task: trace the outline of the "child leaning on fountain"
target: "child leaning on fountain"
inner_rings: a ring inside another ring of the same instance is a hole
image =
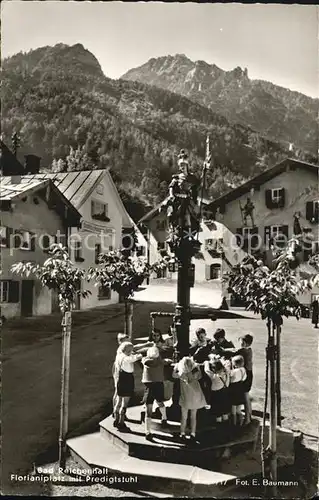
[[[124,422],[126,410],[130,399],[134,393],[134,363],[142,359],[142,354],[133,354],[134,345],[126,340],[119,345],[116,356],[114,366],[114,375],[117,382],[117,396],[116,405],[114,411],[114,421],[113,425],[122,431],[127,431],[128,429]]]
[[[213,355],[210,360],[204,362],[204,370],[211,382],[210,403],[210,412],[216,419],[217,423],[227,422],[229,418],[230,408],[229,394],[230,376],[230,371],[226,363],[226,367],[221,359],[218,359]]]
[[[188,414],[190,411],[191,433],[191,437],[190,435],[191,442],[196,442],[197,410],[205,407],[207,403],[200,385],[199,380],[202,375],[199,367],[191,357],[183,357],[176,365],[173,372],[173,378],[180,378],[180,395],[179,404],[181,408],[181,428],[180,437],[184,443],[186,440],[186,427]]]
[[[167,424],[166,408],[164,404],[164,365],[173,363],[171,359],[161,359],[159,350],[155,345],[147,350],[146,357],[142,360],[143,368],[142,382],[145,386],[144,401],[146,406],[145,429],[146,439],[150,440],[152,439],[151,428],[151,422],[154,399],[157,403],[162,417],[162,425]]]

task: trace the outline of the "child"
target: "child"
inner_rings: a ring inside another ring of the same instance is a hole
[[[117,382],[117,399],[114,414],[114,427],[116,427],[122,431],[127,431],[128,429],[124,422],[126,409],[130,399],[134,392],[134,363],[137,361],[142,359],[142,354],[133,354],[133,343],[126,341],[122,342],[118,348],[115,363],[115,375]]]
[[[207,338],[206,330],[203,328],[198,328],[195,333],[197,338],[193,342],[190,348],[190,354],[197,363],[203,363],[207,358],[211,350],[212,344],[212,340]]]
[[[115,363],[114,361],[112,368],[112,374],[114,382],[114,393],[112,401],[113,401],[113,419],[114,417],[114,410],[116,405],[117,399],[117,385],[118,379],[117,381],[117,376],[115,373]],[[123,333],[118,333],[117,337],[118,347],[122,342],[126,341],[129,341],[129,338],[127,334]]]
[[[252,386],[253,376],[253,355],[251,346],[253,341],[253,336],[249,334],[245,334],[241,339],[241,348],[236,352],[244,357],[244,366],[246,371],[247,377],[244,383],[244,387],[245,391],[244,393],[245,401],[244,399],[245,413],[245,425],[248,425],[251,421],[252,411],[251,402],[249,394]]]
[[[224,349],[234,348],[234,344],[226,339],[226,334],[224,329],[223,329],[218,328],[214,334],[214,340],[212,344],[212,351],[213,353],[221,355]]]
[[[136,351],[141,353],[146,354],[147,347],[148,348],[154,346],[158,347],[160,350],[166,345],[161,332],[159,329],[155,328],[151,331],[147,342],[141,344],[137,344],[135,347]]]
[[[205,360],[204,367],[205,373],[208,375],[211,381],[211,399],[210,397],[211,412],[216,418],[217,423],[227,422],[228,420],[230,410],[229,397],[229,392],[228,388],[230,383],[230,376],[223,363],[219,360],[215,359],[210,362]]]
[[[230,372],[230,398],[232,406],[231,408],[232,416],[232,422],[234,426],[242,424],[242,417],[241,410],[245,400],[245,389],[244,382],[247,377],[246,371],[244,367],[244,358],[239,355],[232,357],[232,369]]]
[[[194,361],[202,365],[207,359],[211,351],[212,345],[211,339],[207,338],[207,334],[205,328],[198,328],[195,332],[197,338],[192,344],[190,348],[190,355],[193,357]],[[204,371],[203,366],[201,366],[201,370],[202,376],[199,383],[204,394],[206,401],[206,405],[209,405],[210,397],[210,392],[211,382],[209,378]]]
[[[171,359],[161,359],[159,349],[155,346],[148,348],[146,356],[142,361],[144,366],[143,371],[142,381],[145,385],[144,402],[146,406],[145,431],[147,441],[148,440],[152,440],[151,427],[151,422],[154,399],[157,403],[162,417],[162,426],[167,424],[166,408],[164,404],[164,364],[171,364]]]
[[[180,436],[183,442],[186,442],[186,427],[188,415],[190,411],[191,429],[191,434],[190,439],[192,444],[196,442],[196,420],[197,410],[206,406],[206,401],[198,380],[201,378],[201,370],[191,357],[183,357],[177,364],[173,372],[173,376],[180,379],[180,394],[179,403],[181,407],[181,427]]]
[[[251,421],[252,410],[250,397],[249,393],[251,389],[253,378],[253,355],[251,346],[253,341],[253,335],[247,334],[239,338],[242,346],[238,349],[228,349],[222,350],[224,356],[228,356],[231,354],[232,356],[237,355],[241,355],[244,359],[244,366],[246,371],[247,377],[244,385],[245,387],[245,399],[244,403],[245,407],[245,425],[248,425]]]

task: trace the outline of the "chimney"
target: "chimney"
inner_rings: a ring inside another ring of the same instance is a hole
[[[12,175],[11,178],[11,183],[14,184],[20,184],[21,182],[21,176],[19,175]]]
[[[38,174],[40,169],[40,164],[41,158],[35,155],[31,154],[27,155],[25,155],[25,174]]]

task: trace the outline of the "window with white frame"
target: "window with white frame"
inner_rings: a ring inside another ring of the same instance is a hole
[[[108,221],[110,220],[108,216],[108,204],[95,200],[91,200],[91,215],[93,219],[104,221]]]
[[[221,268],[220,264],[211,264],[210,267],[210,279],[219,279],[221,276]]]
[[[270,236],[273,238],[275,238],[282,234],[282,226],[280,225],[274,225],[270,227]]]
[[[275,188],[271,189],[271,201],[275,204],[279,204],[280,201],[282,196],[282,188]]]
[[[7,281],[0,281],[0,302],[8,302],[9,298],[9,282]]]

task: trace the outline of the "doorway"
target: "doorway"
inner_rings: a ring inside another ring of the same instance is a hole
[[[34,281],[32,280],[22,280],[21,295],[21,316],[26,317],[32,316],[33,312],[33,295]]]

